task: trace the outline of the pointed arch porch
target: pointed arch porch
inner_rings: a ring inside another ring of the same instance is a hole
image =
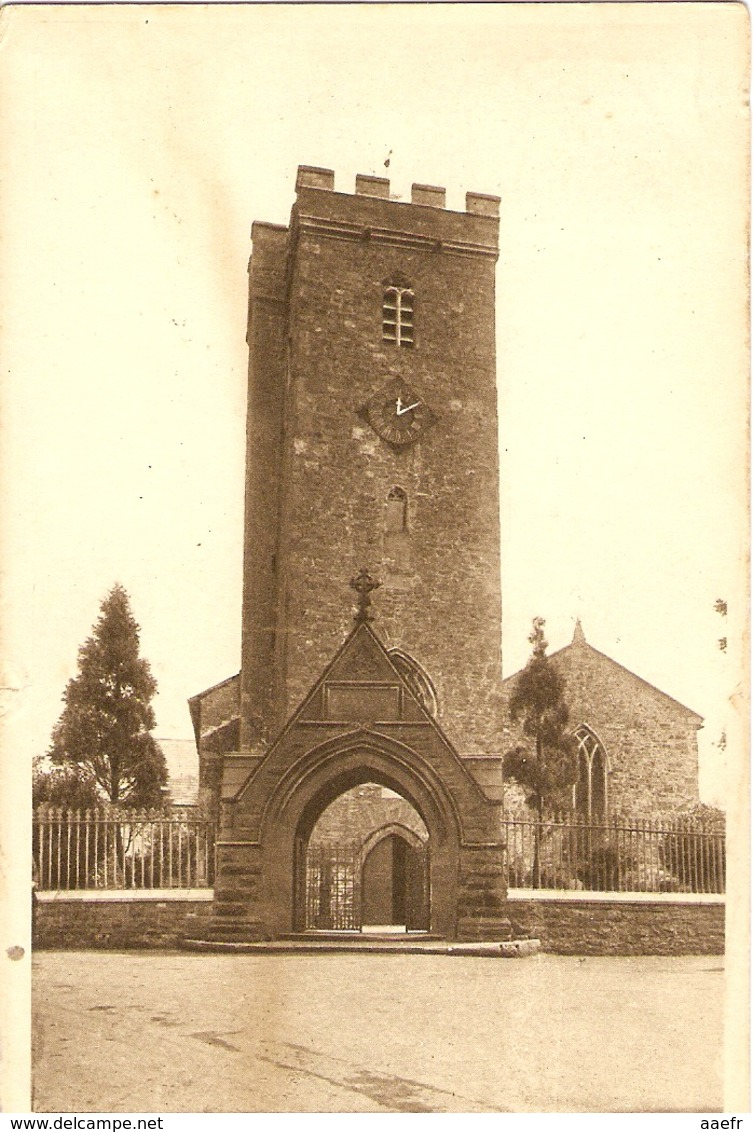
[[[258,838],[263,848],[260,882],[260,911],[274,934],[303,929],[305,904],[304,885],[305,854],[311,834],[319,817],[334,800],[350,788],[373,781],[400,794],[415,808],[428,830],[430,850],[431,929],[443,935],[455,935],[458,897],[458,873],[462,840],[461,822],[453,797],[427,761],[419,753],[403,743],[372,731],[362,730],[318,744],[282,776],[264,807]]]
[[[502,843],[500,839],[497,808],[486,801],[473,780],[448,750],[438,762],[413,746],[374,730],[362,728],[319,742],[293,754],[283,743],[269,754],[234,799],[226,801],[225,818],[218,846],[217,912],[223,909],[257,925],[261,938],[276,938],[301,930],[304,920],[303,864],[308,840],[319,816],[336,797],[357,785],[372,781],[398,792],[417,810],[429,834],[430,931],[447,938],[507,938],[506,893]],[[447,767],[441,765],[444,758],[453,760]]]
[[[274,939],[301,927],[301,859],[318,817],[334,799],[351,788],[373,781],[404,797],[420,815],[430,837],[431,930],[452,939],[505,939],[509,934],[500,803],[488,797],[394,662],[372,628],[360,615],[355,628],[265,754],[225,755],[222,786],[223,814],[217,853],[216,916],[244,931],[252,923],[261,935]]]

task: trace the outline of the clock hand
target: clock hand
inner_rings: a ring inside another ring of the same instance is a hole
[[[398,416],[402,415],[415,408],[421,405],[421,399],[403,408],[400,398],[398,398],[397,407],[397,414]]]
[[[396,400],[396,415],[401,415],[403,411],[402,406],[402,401],[399,395]]]

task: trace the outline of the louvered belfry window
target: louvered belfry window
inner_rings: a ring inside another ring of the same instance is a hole
[[[383,339],[402,347],[412,347],[414,343],[414,294],[411,288],[392,285],[384,288],[383,301],[383,317],[382,321]]]

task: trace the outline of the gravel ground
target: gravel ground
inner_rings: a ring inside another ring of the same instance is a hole
[[[216,955],[152,952],[88,952],[41,952],[34,956],[34,1111],[45,1112],[504,1112],[721,1111],[723,962],[717,957],[572,958],[543,955],[521,960],[419,955]]]

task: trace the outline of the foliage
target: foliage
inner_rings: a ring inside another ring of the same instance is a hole
[[[677,814],[669,823],[672,831],[665,833],[661,853],[663,866],[678,879],[679,887],[685,890],[698,891],[724,891],[726,878],[726,840],[725,836],[726,818],[724,811],[700,801]]]
[[[726,815],[724,810],[707,803],[699,802],[674,813],[673,817],[675,821],[686,822],[692,825],[699,824],[705,829],[711,831],[724,832],[726,824]]]
[[[79,650],[77,675],[69,681],[63,696],[65,708],[53,732],[49,756],[53,763],[62,767],[76,767],[84,780],[94,781],[103,798],[114,804],[140,807],[159,804],[167,775],[163,753],[150,733],[156,720],[150,703],[157,687],[148,662],[139,656],[139,627],[132,615],[127,593],[122,586],[116,584],[102,602],[99,617],[90,636]]]
[[[526,800],[542,821],[545,808],[556,808],[566,804],[568,792],[576,780],[577,771],[575,738],[567,731],[569,714],[564,698],[564,683],[546,655],[547,642],[543,634],[544,620],[535,617],[529,640],[533,647],[532,655],[518,677],[509,704],[510,719],[513,723],[520,722],[523,734],[530,742],[526,745],[519,745],[506,752],[503,762],[504,774],[519,784],[527,793]]]
[[[57,765],[49,765],[44,757],[39,757],[34,760],[32,775],[32,803],[34,809],[41,804],[83,811],[96,808],[101,799],[93,776],[83,767],[71,764]]]
[[[576,860],[576,875],[584,888],[591,891],[619,891],[621,873],[633,865],[632,859],[620,853],[618,847],[606,841],[600,845],[582,844],[578,846],[579,851]]]

